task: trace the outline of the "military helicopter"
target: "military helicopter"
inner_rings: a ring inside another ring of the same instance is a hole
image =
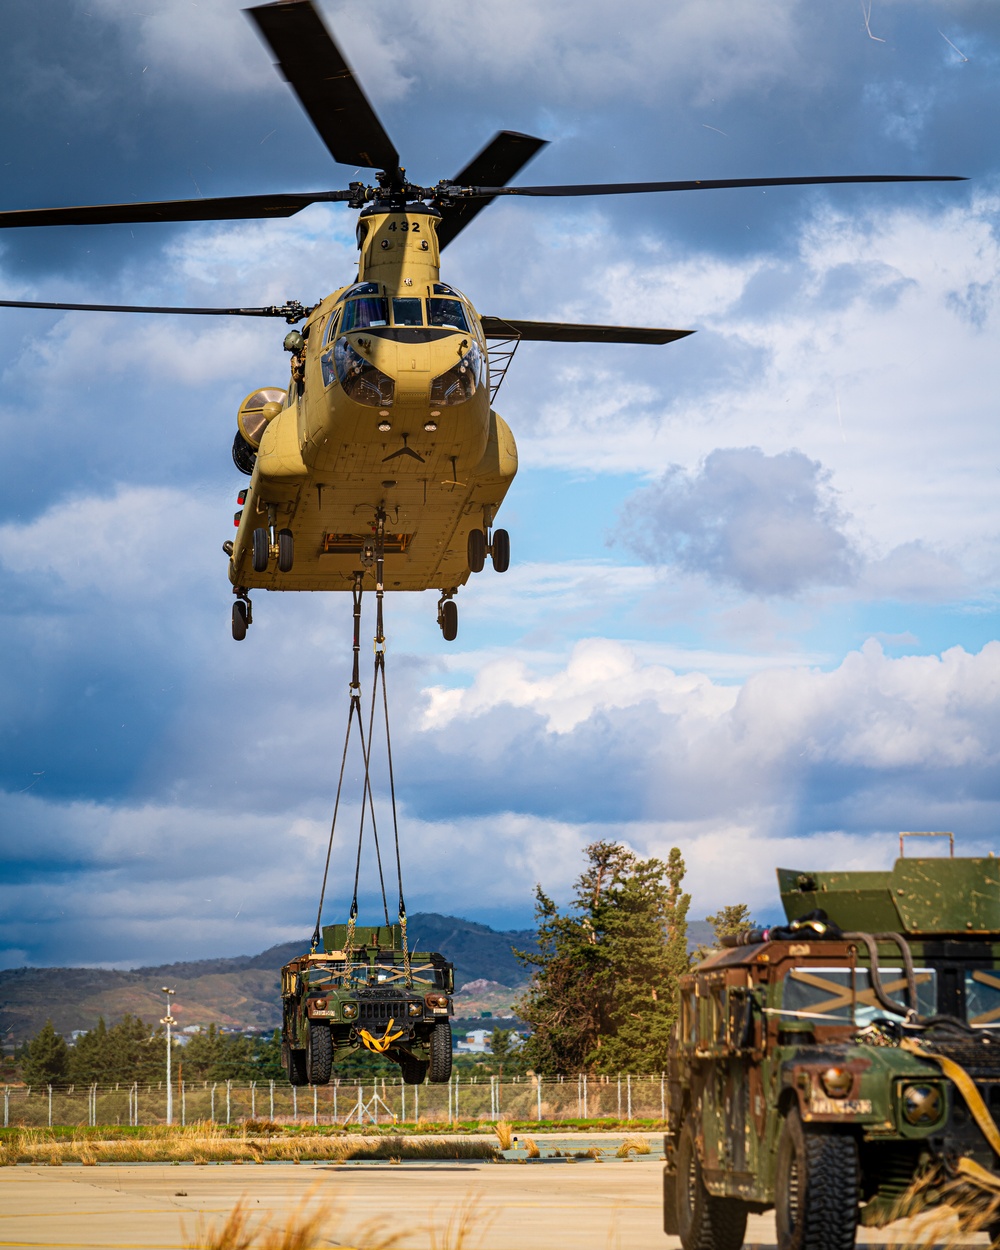
[[[280,0],[246,10],[336,163],[376,170],[373,185],[351,182],[347,189],[0,212],[0,227],[190,221],[287,217],[314,203],[344,203],[358,211],[359,264],[356,278],[311,307],[295,302],[260,308],[191,308],[0,301],[0,306],[78,310],[276,317],[296,326],[283,340],[292,362],[288,386],[256,387],[240,405],[232,458],[251,481],[239,494],[235,539],[224,544],[234,596],[232,632],[241,641],[253,619],[250,590],[355,590],[373,576],[379,590],[439,590],[438,622],[447,641],[458,636],[457,590],[489,560],[499,573],[510,566],[510,536],[492,524],[518,467],[515,437],[491,404],[513,352],[521,341],[666,344],[692,333],[686,330],[538,322],[479,315],[465,295],[440,279],[440,252],[492,201],[504,195],[555,197],[843,183],[947,181],[960,179],[926,175],[858,175],[545,186],[507,185],[547,141],[520,133],[502,130],[456,175],[427,188],[409,183],[397,152],[352,70],[310,0]]]

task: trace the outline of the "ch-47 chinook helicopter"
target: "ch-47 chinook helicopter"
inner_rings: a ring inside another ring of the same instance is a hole
[[[508,534],[492,524],[518,466],[511,429],[492,408],[492,398],[518,341],[666,344],[692,331],[526,321],[479,315],[463,295],[440,278],[440,252],[487,204],[503,195],[554,197],[813,184],[958,180],[926,175],[860,175],[550,186],[507,185],[546,142],[518,132],[500,131],[459,173],[428,188],[408,182],[395,148],[340,50],[310,0],[281,0],[247,10],[336,163],[376,170],[374,185],[353,182],[342,190],[0,212],[0,227],[188,221],[287,217],[314,203],[341,202],[361,211],[356,232],[360,255],[357,278],[310,308],[295,302],[264,308],[169,308],[0,301],[2,306],[279,317],[302,326],[284,338],[292,362],[289,386],[256,388],[239,408],[233,460],[252,480],[239,497],[236,540],[225,544],[234,592],[233,635],[242,640],[252,619],[250,590],[359,590],[366,569],[373,570],[380,589],[439,590],[438,623],[449,641],[457,636],[456,590],[490,558],[496,571],[507,570],[510,552]],[[495,345],[492,378],[489,342]]]

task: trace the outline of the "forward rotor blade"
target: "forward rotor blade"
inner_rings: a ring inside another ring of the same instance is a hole
[[[0,228],[42,226],[148,223],[289,217],[313,203],[345,201],[351,197],[349,190],[311,193],[238,196],[173,201],[17,210],[0,212]]]
[[[300,320],[310,311],[298,305],[281,307],[275,306],[243,308],[225,308],[158,306],[134,306],[99,304],[86,304],[54,302],[0,300],[0,307],[48,309],[54,310],[168,314],[264,317],[282,317],[288,320],[297,312],[296,320]]]
[[[341,164],[386,170],[395,186],[403,184],[398,154],[352,70],[310,0],[280,0],[246,10],[277,59],[277,63],[334,159]]]
[[[518,338],[523,341],[629,343],[655,345],[668,343],[690,335],[695,331],[684,330],[530,321],[483,316],[481,320],[485,336],[491,339],[505,339]]]
[[[461,188],[461,192],[473,198],[483,197],[489,199],[504,195],[536,196],[540,197],[583,196],[705,190],[713,189],[839,184],[960,181],[967,180],[964,176],[938,175],[857,175],[853,176],[830,176],[707,180],[513,187],[491,186],[469,186]]]
[[[517,132],[501,131],[496,134],[453,180],[459,186],[484,184],[505,186],[533,157],[548,141]],[[490,198],[483,197],[438,205],[443,217],[437,228],[438,243],[442,248],[452,241],[469,222],[490,203]]]

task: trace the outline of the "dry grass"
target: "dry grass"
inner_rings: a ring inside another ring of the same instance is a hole
[[[202,1124],[151,1132],[149,1137],[101,1141],[82,1130],[68,1137],[43,1129],[17,1129],[0,1140],[0,1167],[22,1163],[56,1165],[78,1162],[86,1165],[149,1162],[225,1163],[236,1164],[273,1162],[328,1161],[410,1159],[496,1159],[496,1145],[489,1140],[397,1137],[313,1136],[276,1137],[245,1134],[235,1138],[222,1126]]]
[[[955,1250],[967,1244],[970,1235],[986,1231],[1000,1223],[1000,1189],[987,1189],[967,1179],[948,1179],[936,1168],[917,1178],[896,1205],[896,1219],[906,1222],[890,1239],[887,1250]]]
[[[616,1153],[617,1158],[629,1158],[632,1154],[639,1155],[646,1155],[651,1153],[651,1148],[647,1139],[637,1135],[630,1135],[625,1137],[618,1147]]]
[[[239,1201],[219,1227],[199,1218],[194,1241],[186,1242],[187,1250],[313,1250],[315,1246],[332,1244],[323,1231],[342,1219],[333,1203],[315,1203],[312,1190],[281,1226],[276,1226],[263,1217],[253,1219],[243,1198]],[[442,1228],[433,1222],[423,1229],[409,1230],[425,1233],[427,1250],[474,1250],[479,1239],[489,1226],[492,1217],[484,1215],[479,1197],[472,1196],[450,1213]],[[381,1217],[351,1230],[350,1250],[397,1250],[400,1234],[386,1232],[385,1219]]]
[[[540,1151],[534,1139],[527,1137],[521,1139],[521,1143],[527,1150],[529,1158],[540,1158]]]
[[[512,1148],[513,1142],[513,1128],[511,1124],[504,1120],[499,1120],[494,1127],[494,1131],[501,1150],[508,1150]]]

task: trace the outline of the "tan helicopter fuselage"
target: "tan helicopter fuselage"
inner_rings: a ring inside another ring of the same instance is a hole
[[[478,315],[463,295],[440,283],[436,212],[421,205],[408,205],[404,211],[368,211],[359,221],[361,252],[357,282],[327,297],[311,313],[301,330],[305,343],[292,358],[293,378],[286,392],[264,389],[266,408],[257,392],[259,444],[230,559],[229,578],[239,590],[349,590],[380,513],[385,512],[385,589],[455,591],[469,576],[467,537],[473,528],[487,531],[517,469],[516,445],[508,425],[491,409],[486,341]],[[253,533],[261,528],[292,531],[295,555],[290,571],[281,572],[273,553],[264,572],[253,568]],[[241,431],[254,425],[249,396],[240,413]]]

